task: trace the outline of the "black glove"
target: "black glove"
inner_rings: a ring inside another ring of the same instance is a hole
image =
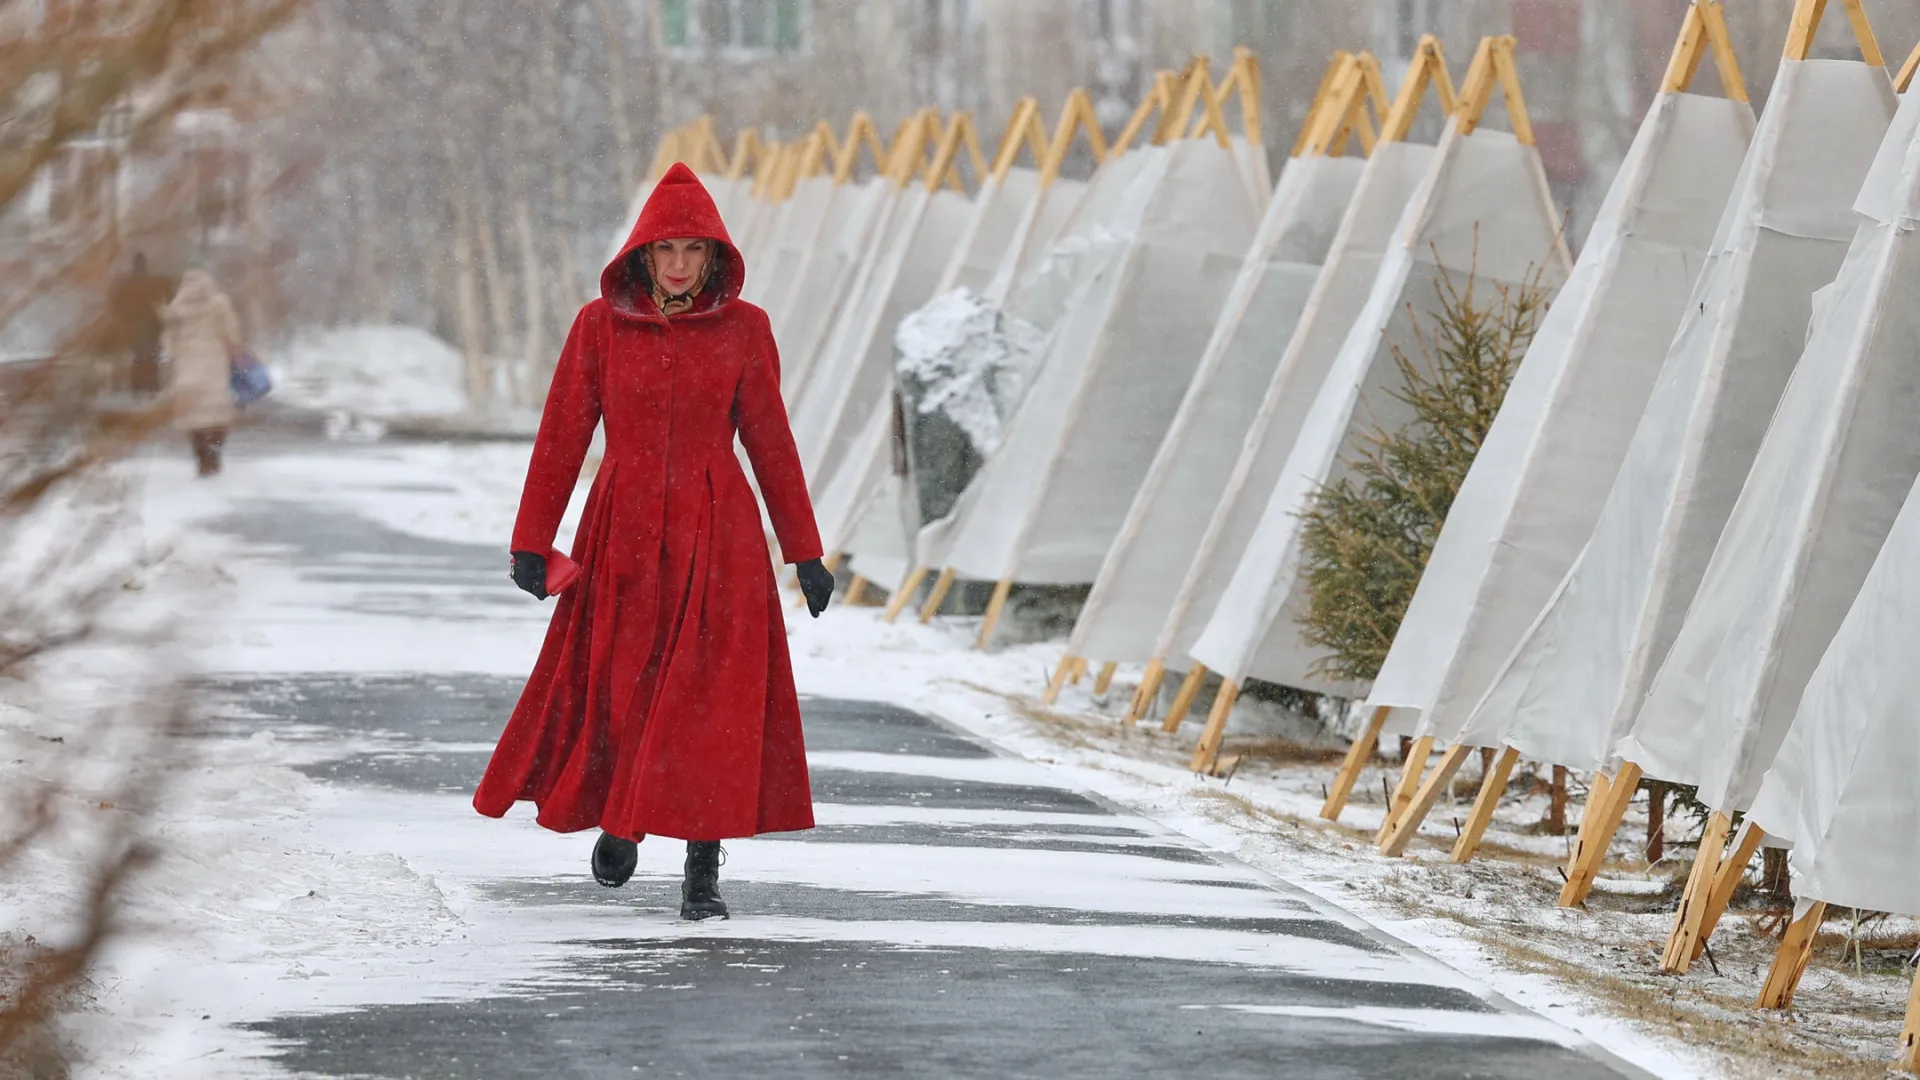
[[[826,608],[836,585],[833,573],[827,570],[820,559],[813,559],[796,564],[796,573],[811,616],[817,618]]]
[[[525,551],[512,551],[510,576],[518,587],[541,601],[549,596],[545,588],[548,561],[544,555]]]

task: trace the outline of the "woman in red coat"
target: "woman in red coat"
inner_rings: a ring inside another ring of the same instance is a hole
[[[688,840],[681,916],[692,920],[728,914],[717,889],[721,839],[813,827],[802,731],[781,609],[758,508],[733,448],[736,433],[744,444],[785,559],[794,563],[814,617],[833,591],[782,398],[777,352],[765,311],[738,298],[746,272],[709,195],[691,171],[676,164],[657,185],[622,251],[601,275],[601,294],[576,316],[549,391],[512,537],[512,577],[537,599],[562,590],[543,648],[473,799],[479,813],[499,817],[518,799],[536,802],[538,824],[561,833],[600,827],[591,866],[602,885],[619,886],[633,873],[637,843],[650,833]],[[605,449],[573,546],[580,577],[568,584],[551,546],[594,433],[605,421]]]

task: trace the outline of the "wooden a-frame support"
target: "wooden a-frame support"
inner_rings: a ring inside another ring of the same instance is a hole
[[[1604,804],[1590,796],[1580,827],[1580,837],[1560,899],[1561,906],[1574,906],[1583,902],[1623,817],[1625,806],[1642,776],[1638,764],[1626,763],[1610,786],[1609,798]],[[1790,60],[1806,60],[1828,0],[1796,0],[1782,56]],[[1860,0],[1842,0],[1850,25],[1864,61],[1871,66],[1884,66],[1884,59]],[[1704,33],[1712,40],[1714,19],[1719,4],[1695,6],[1707,25]],[[1739,71],[1731,62],[1723,70],[1723,86],[1729,71]],[[1716,64],[1720,64],[1719,48],[1716,44]],[[1687,40],[1683,26],[1682,44]],[[1602,811],[1595,820],[1596,807]],[[1697,64],[1697,57],[1688,64]]]
[[[1711,50],[1725,96],[1732,100],[1748,101],[1747,90],[1731,41],[1721,0],[1694,0],[1684,17],[1660,90],[1675,93],[1688,91],[1706,54]],[[1519,754],[1510,747],[1504,747],[1495,768],[1488,772],[1453,850],[1452,860],[1458,864],[1472,860],[1510,779]]]
[[[1367,763],[1373,758],[1381,731],[1391,712],[1389,707],[1379,706],[1372,710],[1367,722],[1352,743],[1329,789],[1319,815],[1324,819],[1336,822],[1343,811]]]
[[[1764,839],[1764,833],[1751,821],[1744,822],[1729,851],[1728,838],[1732,823],[1726,815],[1716,812],[1709,816],[1661,961],[1662,970],[1669,974],[1684,974],[1692,962],[1700,956],[1751,859]]]
[[[1407,137],[1429,86],[1434,90],[1443,110],[1451,115],[1457,106],[1452,81],[1445,65],[1443,50],[1435,36],[1422,36],[1396,98],[1381,124],[1380,141],[1402,141]],[[1239,679],[1224,678],[1189,763],[1192,770],[1212,774],[1219,768],[1218,753],[1233,706],[1240,692]],[[1338,144],[1339,129],[1364,127],[1364,112],[1358,108],[1361,98],[1377,107],[1380,96],[1378,82],[1366,76],[1372,65],[1357,60],[1348,84],[1347,102],[1321,112],[1319,118],[1324,129],[1331,114],[1335,130],[1324,140],[1329,149]],[[1198,691],[1197,680],[1206,677],[1206,668],[1195,662],[1180,695],[1172,704],[1162,730],[1177,732],[1193,699],[1188,690]]]
[[[1814,901],[1804,913],[1790,922],[1786,929],[1756,1003],[1757,1008],[1781,1010],[1791,1006],[1798,984],[1808,965],[1815,938],[1828,906],[1825,901]]]
[[[1917,972],[1909,995],[1895,1068],[1911,1073],[1920,1072],[1920,972]],[[1916,49],[1915,57],[1920,57],[1920,49]]]

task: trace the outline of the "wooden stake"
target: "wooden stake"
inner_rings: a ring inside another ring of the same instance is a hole
[[[918,590],[929,570],[925,565],[913,567],[891,597],[883,615],[883,622],[893,624]]]
[[[1432,749],[1433,740],[1432,736],[1422,736],[1413,740],[1408,750],[1400,779],[1389,800],[1385,819],[1375,838],[1376,845],[1384,843],[1415,794]]]
[[[1117,662],[1108,661],[1101,668],[1095,680],[1091,692],[1094,697],[1102,697],[1108,693],[1117,668]]]
[[[1056,702],[1059,695],[1066,685],[1074,663],[1075,658],[1069,655],[1062,657],[1053,674],[1047,688],[1043,694],[1043,703],[1052,704]]]
[[[1662,970],[1670,974],[1684,974],[1703,952],[1755,852],[1764,839],[1764,832],[1750,821],[1744,822],[1729,855],[1724,842],[1731,819],[1717,812],[1708,819],[1707,831],[1722,838],[1713,845],[1713,861],[1706,858],[1709,846],[1704,836],[1667,944],[1662,957]],[[1694,896],[1695,876],[1706,878],[1704,895]]]
[[[1792,13],[1784,54],[1787,59],[1803,61],[1807,59],[1827,4],[1827,0],[1797,0]],[[1860,0],[1843,0],[1851,28],[1866,64],[1885,67],[1885,61],[1863,6]]]
[[[1125,726],[1131,727],[1150,712],[1152,704],[1157,697],[1165,672],[1164,661],[1156,657],[1149,661],[1122,721]]]
[[[1352,59],[1352,54],[1336,49],[1313,96],[1307,116],[1290,151],[1292,157],[1304,157],[1312,143],[1312,139],[1322,113],[1328,108],[1332,100],[1331,92],[1338,77]]]
[[[1813,943],[1825,914],[1827,903],[1816,900],[1804,914],[1789,925],[1771,966],[1756,1007],[1767,1009],[1785,1009],[1791,1006],[1797,986],[1810,960]]]
[[[1477,748],[1455,743],[1447,749],[1434,769],[1428,773],[1379,846],[1383,855],[1398,857],[1403,854],[1426,817],[1451,782],[1454,776]]]
[[[1899,1051],[1894,1068],[1910,1073],[1920,1072],[1920,971],[1917,971],[1907,1006]]]
[[[1519,759],[1519,752],[1510,746],[1502,749],[1493,766],[1487,773],[1468,819],[1451,853],[1451,861],[1457,864],[1469,862],[1474,857],[1507,786],[1512,772]]]
[[[1069,679],[1071,684],[1078,685],[1085,676],[1089,666],[1087,659],[1083,657],[1075,657]]]
[[[863,575],[856,575],[850,583],[843,602],[847,606],[859,606],[869,583]]]
[[[958,574],[954,568],[943,568],[937,578],[927,601],[920,611],[919,622],[923,625],[929,624],[934,616],[938,614]]]
[[[1239,687],[1232,679],[1223,680],[1190,762],[1190,770],[1212,774],[1218,758],[1225,727],[1238,694]]]
[[[1198,694],[1207,674],[1207,667],[1196,662],[1192,666],[1182,683],[1163,721],[1162,728],[1163,733],[1174,733],[1178,731]]]
[[[1638,764],[1626,763],[1609,781],[1606,797],[1600,800],[1590,795],[1567,874],[1567,880],[1559,897],[1559,907],[1575,907],[1584,902],[1600,869],[1643,773]],[[1588,817],[1594,819],[1589,827]]]
[[[1456,107],[1456,94],[1438,39],[1431,35],[1423,35],[1415,49],[1405,78],[1382,126],[1381,142],[1403,141],[1409,136],[1428,86],[1434,87],[1442,112],[1451,116]]]
[[[1012,579],[1003,579],[997,582],[991,596],[975,644],[975,649],[985,649],[996,627],[1012,586]]]
[[[1352,744],[1331,786],[1320,813],[1321,818],[1332,821],[1338,820],[1361,774],[1376,752],[1380,733],[1390,713],[1390,707],[1380,706],[1374,709],[1365,727]]]
[[[1702,940],[1699,932],[1706,910],[1711,904],[1714,880],[1724,849],[1730,822],[1724,814],[1715,812],[1709,817],[1676,914],[1675,922],[1662,956],[1662,970],[1672,974],[1682,974],[1692,962],[1694,941]]]

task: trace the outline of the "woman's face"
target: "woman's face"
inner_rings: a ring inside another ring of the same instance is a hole
[[[654,241],[648,247],[654,273],[658,284],[671,296],[682,296],[700,280],[701,273],[711,255],[712,241],[702,238],[687,239],[669,239]]]

